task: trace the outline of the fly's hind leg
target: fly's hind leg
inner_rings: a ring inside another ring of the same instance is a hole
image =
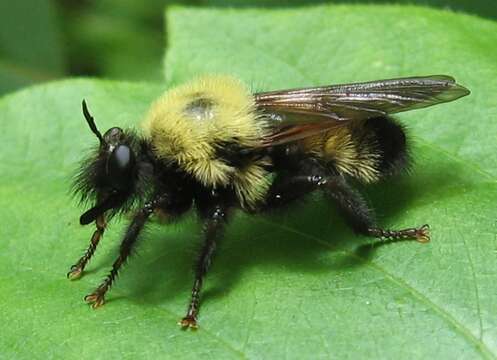
[[[369,228],[366,235],[384,239],[388,240],[407,239],[413,239],[421,243],[426,243],[430,241],[429,226],[427,223],[417,228],[409,228],[398,230],[389,230],[373,227],[375,228]]]
[[[334,202],[337,206],[339,211],[353,230],[357,233],[386,240],[409,239],[413,239],[423,243],[430,241],[429,232],[429,226],[426,224],[420,227],[396,230],[384,229],[377,226],[373,216],[373,212],[369,207],[361,194],[351,187],[342,176],[336,175],[330,175],[328,170],[323,166],[315,162],[309,162],[305,174],[300,173],[288,176],[278,177],[271,187],[266,198],[265,204],[258,211],[268,211],[286,206],[294,202],[305,195],[315,190],[323,190]]]
[[[349,185],[343,177],[336,176],[330,177],[322,177],[318,182],[318,186],[324,190],[327,195],[333,199],[337,206],[339,211],[354,231],[361,234],[386,240],[405,240],[412,239],[422,243],[430,242],[429,227],[427,224],[416,228],[409,228],[397,230],[382,229],[376,225],[373,217],[373,213],[360,193],[355,190]]]

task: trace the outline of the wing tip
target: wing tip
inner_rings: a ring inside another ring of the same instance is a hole
[[[447,88],[441,92],[443,100],[447,102],[452,101],[471,94],[471,91],[464,86],[457,83],[455,78],[449,75],[433,75],[431,76],[427,76],[426,79],[430,79],[430,81],[434,81],[439,82],[441,86]]]
[[[457,89],[458,96],[457,98],[463,97],[471,94],[471,91],[465,87],[459,84],[456,84],[455,89]]]
[[[467,88],[466,87],[455,82],[455,78],[450,84],[447,90],[442,93],[446,95],[447,95],[447,101],[450,101],[458,99],[471,94],[471,91]]]

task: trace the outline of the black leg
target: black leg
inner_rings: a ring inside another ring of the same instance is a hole
[[[106,225],[105,218],[104,214],[97,217],[95,222],[96,228],[91,238],[90,244],[85,253],[71,268],[67,275],[68,279],[74,280],[80,278],[85,267],[95,252],[99,242],[104,233]]]
[[[196,262],[194,270],[195,274],[195,278],[191,294],[191,298],[186,315],[179,323],[183,328],[197,328],[197,319],[199,311],[200,301],[200,293],[203,283],[204,278],[211,263],[212,257],[216,248],[216,241],[220,236],[226,222],[226,213],[223,206],[215,206],[210,213],[207,218],[204,225],[205,239],[198,258]]]
[[[268,211],[288,206],[301,198],[307,194],[317,189],[317,182],[321,178],[317,176],[297,175],[292,176],[277,178],[269,190],[269,191],[264,204],[258,211]]]
[[[348,185],[345,179],[340,176],[333,176],[327,175],[325,170],[315,165],[312,169],[314,174],[308,175],[298,175],[282,177],[280,181],[276,181],[271,188],[266,199],[265,205],[258,210],[262,211],[274,209],[286,206],[308,193],[314,190],[320,189],[324,190],[326,194],[334,200],[340,212],[352,229],[358,233],[369,236],[392,240],[397,239],[414,239],[420,242],[427,242],[430,240],[429,235],[429,229],[428,225],[424,225],[418,228],[411,228],[399,230],[386,230],[377,227],[374,219],[372,210],[370,209],[361,194]]]
[[[427,242],[430,240],[429,233],[429,226],[426,224],[418,228],[410,228],[398,230],[388,230],[377,227],[372,211],[368,206],[361,194],[348,185],[344,178],[339,176],[325,177],[318,181],[318,186],[324,189],[327,195],[331,197],[337,205],[339,210],[353,230],[361,234],[388,240],[407,239],[414,239],[420,242]]]
[[[128,227],[120,247],[120,254],[113,264],[111,271],[102,283],[90,294],[85,297],[86,302],[91,304],[94,309],[104,304],[104,298],[107,291],[109,290],[118,274],[120,267],[125,263],[135,244],[139,234],[149,217],[152,213],[157,204],[157,200],[146,203],[145,205],[134,217]]]
[[[369,228],[366,234],[373,237],[381,238],[387,240],[395,240],[414,239],[422,243],[426,243],[430,241],[429,228],[429,224],[424,224],[423,226],[416,228],[409,228],[398,230],[387,230],[375,227]]]
[[[320,162],[313,158],[310,158],[299,161],[291,170],[279,173],[269,189],[264,204],[255,211],[269,211],[288,206],[302,198],[306,195],[319,188],[321,180],[329,175],[329,170]]]

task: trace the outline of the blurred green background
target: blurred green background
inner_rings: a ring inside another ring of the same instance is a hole
[[[340,3],[419,4],[463,12],[487,18],[497,19],[497,7],[494,1],[486,0],[473,1],[467,0],[433,0],[411,1],[407,0],[377,1],[272,1],[268,0],[236,1],[212,0],[182,1],[148,0],[143,2],[130,0],[82,0],[78,1],[56,0],[20,0],[12,1],[1,0],[0,5],[0,95],[31,84],[72,76],[91,76],[122,80],[161,81],[163,50],[166,41],[163,11],[165,6],[180,4],[223,7],[230,6],[265,6],[269,7],[302,6],[318,3]]]

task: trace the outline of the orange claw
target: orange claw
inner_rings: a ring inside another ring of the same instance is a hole
[[[92,293],[92,294],[85,296],[84,300],[89,304],[91,305],[93,309],[95,309],[104,305],[105,301],[104,296],[100,294],[96,293]]]
[[[192,316],[187,316],[178,322],[178,323],[184,330],[189,329],[195,330],[198,329],[198,325],[196,319]]]
[[[71,280],[75,280],[78,279],[82,276],[82,273],[83,269],[79,267],[73,267],[67,274],[67,278]]]
[[[430,236],[429,231],[430,229],[428,224],[426,224],[422,226],[417,230],[416,239],[417,241],[421,243],[426,243],[430,241]]]

